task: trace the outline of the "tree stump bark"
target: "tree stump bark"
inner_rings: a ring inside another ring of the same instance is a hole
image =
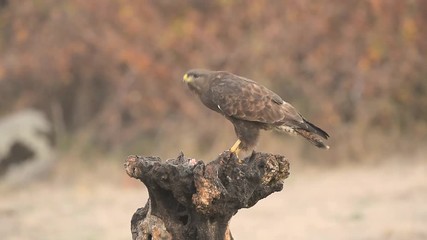
[[[215,160],[205,165],[202,161],[185,158],[182,153],[175,159],[170,159],[163,162],[157,157],[129,156],[125,164],[126,171],[130,177],[139,179],[147,186],[149,197],[145,207],[137,209],[132,218],[131,223],[132,236],[134,240],[167,239],[187,240],[192,239],[233,239],[229,227],[230,218],[241,208],[250,208],[260,200],[274,192],[281,191],[283,187],[283,181],[289,176],[289,164],[284,156],[255,152],[240,163],[235,154],[225,151]]]

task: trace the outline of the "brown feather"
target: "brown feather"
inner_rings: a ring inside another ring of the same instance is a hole
[[[316,134],[311,132],[304,129],[294,129],[299,135],[305,138],[313,144],[318,147],[321,148],[329,149],[329,146],[324,143],[323,142],[321,138]]]

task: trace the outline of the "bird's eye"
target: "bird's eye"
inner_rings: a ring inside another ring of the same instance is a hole
[[[193,78],[198,78],[200,76],[197,74],[193,74]]]

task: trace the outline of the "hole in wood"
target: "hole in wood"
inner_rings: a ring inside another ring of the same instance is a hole
[[[189,216],[187,215],[186,215],[179,216],[179,222],[180,220],[183,225],[187,225],[189,218]]]

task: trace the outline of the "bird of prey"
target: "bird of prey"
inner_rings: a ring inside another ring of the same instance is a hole
[[[194,69],[187,72],[183,77],[183,81],[188,85],[189,89],[197,94],[203,104],[210,109],[223,115],[234,125],[235,132],[238,138],[236,142],[229,150],[237,155],[240,150],[248,150],[256,145],[259,135],[260,130],[276,130],[293,135],[299,135],[303,137],[319,148],[327,149],[330,147],[323,142],[330,136],[326,132],[308,121],[291,105],[274,92],[252,80],[224,71],[213,71],[201,69]]]

